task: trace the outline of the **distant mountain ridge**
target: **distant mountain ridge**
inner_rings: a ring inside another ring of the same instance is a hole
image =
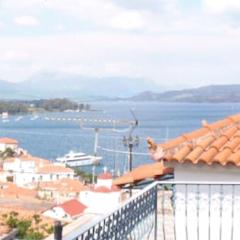
[[[128,99],[132,101],[148,101],[171,102],[200,102],[198,103],[205,102],[240,102],[240,84],[234,84],[230,85],[213,85],[196,88],[179,90],[174,91],[170,91],[159,93],[148,91],[142,92]]]
[[[49,98],[68,98],[74,100],[99,100],[148,101],[171,102],[240,102],[240,84],[218,85],[213,85],[196,88],[161,92],[156,92],[160,89],[164,89],[162,87],[155,85],[144,79],[139,78],[117,77],[91,77],[74,74],[66,74],[55,72],[43,72],[35,75],[25,81],[17,83],[13,83],[2,80],[0,80],[0,99],[25,99],[27,100]]]
[[[17,83],[11,83],[0,80],[0,98],[17,99],[26,99],[49,98],[62,98],[64,97],[74,99],[103,99],[119,97],[120,98],[126,98],[145,90],[145,89],[152,90],[156,88],[156,86],[150,85],[149,82],[144,79],[139,78],[117,77],[91,77],[74,74],[67,74],[55,72],[42,72],[35,75],[25,81]]]

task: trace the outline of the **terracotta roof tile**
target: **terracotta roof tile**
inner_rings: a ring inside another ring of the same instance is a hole
[[[100,174],[99,173],[98,179],[104,180],[108,180],[112,179],[112,174],[108,172],[104,172]]]
[[[229,116],[228,119],[232,120],[234,122],[240,122],[240,114],[236,114],[236,115]]]
[[[219,137],[212,143],[213,144],[209,147],[214,148],[216,148],[217,152],[218,151],[227,143],[228,139],[226,136],[227,135],[223,135]]]
[[[240,137],[238,137],[234,136],[231,141],[227,142],[223,148],[223,149],[228,148],[232,151],[234,151],[240,144]]]
[[[60,192],[65,193],[80,192],[86,190],[90,189],[89,188],[81,182],[79,180],[75,179],[63,178],[65,179],[55,180],[57,181],[41,182],[39,184],[39,190],[48,190]]]
[[[208,133],[210,131],[206,128],[201,128],[197,130],[190,133],[186,133],[182,135],[184,136],[190,141],[195,138],[197,138],[203,135]]]
[[[191,162],[196,163],[199,157],[204,151],[204,149],[202,147],[198,146],[195,148],[194,149],[194,150],[187,155],[185,159],[186,161],[190,161]]]
[[[104,186],[98,186],[100,187],[96,187],[94,190],[94,192],[104,193],[108,193],[111,192],[111,189],[108,188]]]
[[[123,185],[136,182],[141,181],[148,178],[154,178],[167,174],[174,172],[172,168],[165,168],[163,164],[164,163],[158,162],[157,163],[149,164],[145,164],[138,167],[129,172],[122,176],[115,179],[113,182],[114,185]]]
[[[68,168],[63,166],[57,165],[49,164],[38,168],[38,173],[48,174],[49,173],[74,173],[74,171],[70,168]]]
[[[200,141],[196,144],[197,147],[201,147],[203,150],[211,144],[215,139],[216,138],[212,135],[209,136]]]
[[[165,143],[155,144],[153,140],[148,141],[149,145],[150,153],[154,160],[161,160],[176,161],[181,163],[185,161],[189,161],[195,164],[199,162],[203,162],[207,164],[218,163],[224,166],[229,163],[233,163],[237,166],[240,166],[240,114],[236,114],[228,117],[222,120],[220,120],[211,124],[203,123],[203,127],[195,131],[188,133],[186,133],[181,136],[174,139],[170,140]]]
[[[228,159],[228,162],[233,163],[238,166],[240,165],[240,150],[238,150],[238,151],[230,155]]]
[[[185,142],[186,142],[186,138],[185,138],[182,136],[179,137],[168,141],[168,142],[161,144],[160,144],[163,149],[168,149],[176,146]]]
[[[5,137],[1,138],[0,139],[0,143],[9,144],[18,144],[18,141],[14,139]]]
[[[57,207],[60,207],[67,213],[71,216],[73,217],[81,214],[86,208],[86,206],[78,201],[79,200],[72,199],[72,200],[65,202]]]
[[[225,148],[225,149],[217,154],[213,160],[213,162],[218,162],[222,164],[222,165],[226,165],[228,157],[232,154],[232,150],[229,148]]]
[[[180,162],[185,159],[186,156],[190,153],[192,149],[192,145],[189,144],[185,146],[178,151],[173,157],[173,159]]]
[[[237,127],[233,126],[235,127],[232,127],[225,131],[222,135],[227,137],[229,140],[237,131]]]

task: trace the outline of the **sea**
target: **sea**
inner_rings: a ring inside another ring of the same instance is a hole
[[[200,128],[203,120],[210,123],[230,115],[240,113],[240,103],[170,103],[148,102],[117,102],[91,102],[91,106],[94,111],[80,112],[44,113],[34,115],[19,115],[9,116],[8,120],[0,120],[0,137],[10,137],[18,140],[21,147],[27,150],[30,154],[55,161],[57,157],[62,156],[70,151],[80,151],[89,154],[93,154],[94,150],[95,132],[95,128],[99,128],[99,134],[97,154],[102,157],[101,163],[93,169],[97,174],[106,168],[116,174],[120,174],[128,170],[128,161],[129,157],[125,139],[129,137],[131,121],[138,120],[138,126],[130,131],[133,138],[138,140],[133,149],[133,167],[148,163],[154,162],[149,157],[146,141],[147,137],[151,137],[158,143],[163,142],[195,129]],[[84,171],[93,172],[92,166],[80,167]],[[117,120],[119,124],[113,124],[110,120]]]

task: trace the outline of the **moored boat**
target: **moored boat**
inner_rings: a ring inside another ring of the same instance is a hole
[[[62,157],[57,158],[56,161],[60,163],[62,163],[70,167],[74,167],[91,165],[95,165],[99,164],[99,163],[102,158],[103,157],[99,156],[88,155],[82,152],[77,152],[71,151],[67,154],[66,154]]]

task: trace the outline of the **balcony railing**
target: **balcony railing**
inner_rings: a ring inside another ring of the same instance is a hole
[[[89,224],[65,234],[62,238],[64,240],[108,240],[106,239],[116,240],[120,239],[127,240],[141,240],[139,239],[160,240],[240,240],[240,229],[239,225],[240,219],[240,183],[224,183],[187,182],[165,181],[163,182],[155,182],[140,191],[127,201],[109,214]]]

